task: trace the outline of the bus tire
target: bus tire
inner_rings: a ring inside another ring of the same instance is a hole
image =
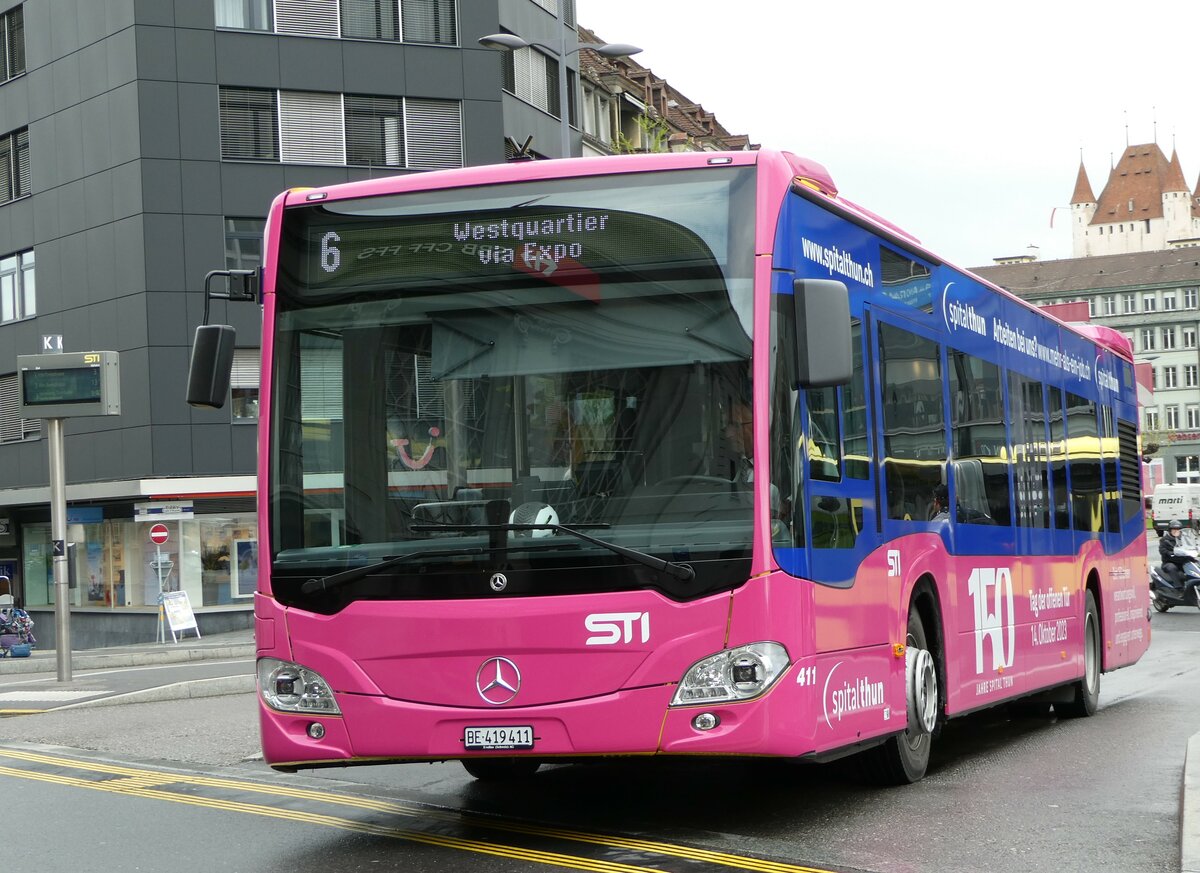
[[[911,725],[905,732],[888,738],[884,743],[861,754],[860,761],[864,775],[871,782],[882,785],[901,785],[915,783],[924,777],[929,763],[933,735]],[[908,617],[907,644],[922,649],[928,649],[927,637],[921,616],[914,603],[910,608]]]
[[[1074,718],[1092,716],[1097,711],[1099,695],[1101,647],[1099,614],[1093,590],[1088,589],[1085,596],[1086,602],[1084,621],[1085,667],[1084,676],[1073,684],[1073,699],[1067,703],[1055,703],[1055,709],[1058,716]]]
[[[522,780],[533,776],[540,766],[540,761],[529,758],[510,757],[512,758],[480,758],[462,759],[461,763],[467,772],[474,778],[484,782],[509,782]]]

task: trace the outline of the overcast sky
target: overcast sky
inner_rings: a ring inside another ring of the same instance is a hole
[[[1069,205],[1081,154],[1096,196],[1100,195],[1113,160],[1129,144],[1157,141],[1169,159],[1174,142],[1190,189],[1195,190],[1200,166],[1200,110],[1191,45],[1200,24],[1200,1],[1182,0],[1147,2],[1008,0],[1004,2],[755,0],[577,0],[578,20],[605,41],[633,43],[645,49],[636,59],[716,116],[726,128],[762,146],[795,152],[825,164],[843,195],[908,230],[934,252],[962,267],[988,265],[996,257],[1022,254],[1035,244],[1042,259],[1071,257]]]

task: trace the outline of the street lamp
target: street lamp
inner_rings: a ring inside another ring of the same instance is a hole
[[[558,57],[558,75],[561,130],[561,146],[563,158],[570,157],[570,126],[568,109],[567,78],[566,60],[568,55],[578,52],[581,48],[585,47],[605,57],[624,57],[639,53],[643,50],[636,46],[624,43],[580,46],[570,51],[566,50],[566,28],[559,26],[560,46],[557,52],[542,42],[530,42],[514,34],[506,33],[491,34],[478,39],[478,43],[485,48],[508,51],[537,46]]]

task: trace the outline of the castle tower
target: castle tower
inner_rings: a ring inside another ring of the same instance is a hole
[[[1073,257],[1085,257],[1092,254],[1088,249],[1089,238],[1086,231],[1093,218],[1097,205],[1096,199],[1091,187],[1081,158],[1074,191],[1071,197]],[[1200,183],[1198,183],[1198,192],[1200,192]]]

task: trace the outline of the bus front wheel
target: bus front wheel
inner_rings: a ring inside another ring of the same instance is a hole
[[[860,757],[864,773],[871,782],[887,785],[899,785],[917,782],[925,775],[929,763],[932,744],[932,733],[920,724],[910,724],[905,732],[891,737],[882,744],[863,753]],[[915,605],[911,605],[908,620],[907,647],[928,651],[928,641],[922,618]],[[936,701],[938,697],[935,669],[932,674],[932,687],[926,687],[924,692]]]

